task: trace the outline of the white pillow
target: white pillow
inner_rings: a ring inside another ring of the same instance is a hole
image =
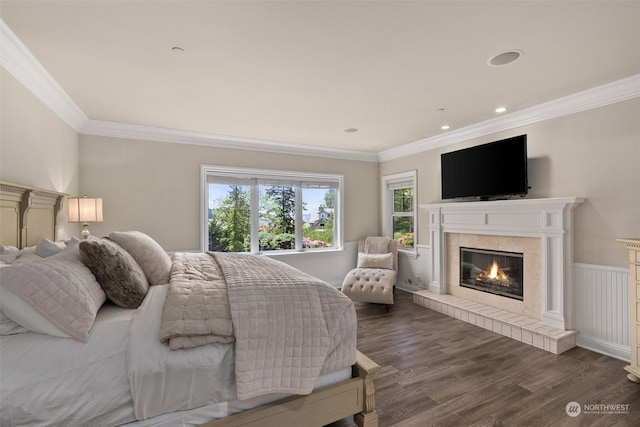
[[[58,253],[65,248],[65,244],[62,242],[57,243],[52,241],[48,239],[42,239],[37,245],[35,251],[36,254],[41,257],[44,258],[54,255]]]
[[[3,307],[1,312],[5,314],[10,320],[17,319],[12,323],[8,323],[6,327],[11,328],[17,326],[23,328],[26,332],[31,331],[53,336],[67,338],[71,338],[71,335],[63,331],[15,294],[3,290],[2,295],[2,301],[0,305]]]
[[[370,268],[389,269],[393,269],[393,253],[380,254],[358,253],[358,259],[357,268]]]
[[[0,335],[2,336],[7,335],[11,335],[25,333],[30,332],[28,330],[12,320],[12,319],[1,310],[0,311]]]
[[[29,330],[55,336],[71,337],[86,343],[98,310],[107,297],[92,273],[79,259],[78,241],[74,240],[60,253],[42,260],[26,264],[7,266],[0,269],[0,290],[2,294],[0,301],[0,310],[4,311],[11,319]]]
[[[129,253],[135,260],[142,269],[150,285],[160,285],[169,283],[171,267],[171,259],[164,249],[151,237],[139,231],[129,231],[125,232],[113,232],[109,235],[109,239],[115,242]]]
[[[19,251],[17,247],[0,245],[0,261],[7,264],[11,264],[16,260],[19,255]]]

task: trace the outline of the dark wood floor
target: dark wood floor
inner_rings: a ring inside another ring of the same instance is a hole
[[[377,410],[381,427],[402,426],[573,426],[640,426],[640,385],[629,382],[623,369],[624,362],[577,347],[560,355],[555,355],[414,304],[411,294],[396,289],[395,303],[387,314],[383,306],[356,302],[358,326],[358,349],[378,363],[382,368],[375,381]],[[586,414],[587,405],[629,405],[627,414],[602,414],[607,408],[591,407],[597,414]],[[564,408],[573,400],[581,405],[582,413],[576,417],[569,417]]]

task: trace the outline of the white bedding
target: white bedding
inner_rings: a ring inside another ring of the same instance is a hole
[[[87,344],[68,338],[54,337],[33,332],[0,337],[0,426],[41,425],[86,426],[89,419],[96,425],[114,425],[131,419],[131,397],[128,380],[126,354],[130,322],[135,311],[122,309],[111,305],[105,305],[99,311]],[[75,414],[71,420],[66,416],[70,413]]]
[[[0,425],[9,427],[22,425],[73,426],[113,426],[164,413],[169,413],[134,423],[137,426],[174,426],[197,425],[214,418],[219,418],[284,397],[280,395],[272,394],[242,401],[226,402],[235,394],[233,344],[216,344],[189,350],[171,351],[159,342],[159,320],[168,285],[152,286],[146,298],[139,310],[130,310],[108,305],[103,306],[98,313],[87,343],[35,333],[28,333],[0,337]],[[319,378],[317,387],[350,378],[351,367]],[[170,412],[188,408],[196,408],[188,411]],[[214,400],[225,401],[209,404]]]
[[[235,400],[234,349],[233,344],[212,344],[191,349],[172,351],[160,342],[160,321],[164,302],[169,285],[152,286],[144,302],[137,310],[131,329],[131,342],[128,357],[130,369],[130,379],[136,418],[144,419],[168,412],[198,407],[216,401]]]

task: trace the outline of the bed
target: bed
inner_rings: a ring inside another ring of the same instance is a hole
[[[247,349],[257,342],[252,330],[256,322],[270,321],[257,317],[261,307],[253,305],[246,316],[247,327],[237,328],[231,340],[220,340],[175,351],[160,341],[159,335],[169,329],[165,323],[167,297],[180,292],[172,290],[175,265],[171,269],[172,284],[158,282],[148,287],[137,308],[121,308],[106,297],[93,296],[97,308],[89,328],[76,326],[86,313],[81,313],[52,332],[48,330],[33,332],[39,325],[0,337],[0,424],[4,426],[23,425],[115,425],[150,426],[199,425],[211,427],[222,426],[322,426],[352,415],[358,426],[377,426],[374,395],[373,378],[380,367],[355,349],[355,330],[343,332],[347,340],[329,345],[325,360],[301,354],[291,357],[297,350],[287,349],[286,357],[272,352],[268,367],[259,352],[270,347],[269,338],[251,353]],[[67,194],[2,182],[0,186],[0,245],[14,247],[33,257],[29,249],[57,252],[50,260],[29,264],[29,268],[55,268],[56,261],[71,256],[78,242],[55,246],[58,217]],[[7,305],[15,296],[8,290],[0,295],[4,318],[26,316]],[[230,286],[228,298],[232,312],[252,298]],[[228,275],[237,262],[264,262],[265,257],[231,259],[223,268]],[[181,261],[201,263],[212,256],[182,254]],[[301,362],[305,368],[322,366],[317,376],[298,374]],[[299,337],[313,336],[314,325],[309,325]],[[329,305],[340,306],[346,303],[339,296]],[[4,271],[19,271],[2,267],[3,278],[12,277]],[[291,366],[281,360],[302,360]],[[193,265],[189,265],[186,277],[192,277]],[[4,278],[1,286],[6,287],[12,281]],[[350,340],[354,342],[353,352],[347,344]],[[16,328],[24,327],[20,322],[13,322]],[[269,371],[268,376],[258,376],[263,371]],[[185,341],[178,337],[178,348]],[[283,274],[279,268],[273,277]],[[286,274],[298,274],[291,270]]]

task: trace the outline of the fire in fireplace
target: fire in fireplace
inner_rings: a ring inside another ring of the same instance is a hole
[[[519,253],[460,247],[460,286],[519,300],[523,300],[523,254]]]

